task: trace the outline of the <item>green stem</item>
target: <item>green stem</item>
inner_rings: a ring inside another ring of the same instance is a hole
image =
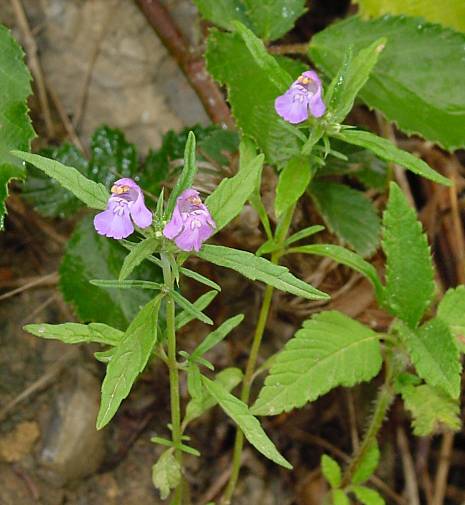
[[[266,326],[270,311],[273,292],[274,290],[272,286],[267,286],[264,295],[250,352],[242,385],[240,400],[247,404],[249,400],[252,382],[262,340]],[[221,505],[229,505],[231,501],[238,480],[241,464],[244,441],[244,436],[241,430],[237,428],[235,440],[230,478],[224,494],[221,501]],[[292,219],[295,206],[291,206],[286,212],[277,227],[275,234],[275,238],[280,247],[271,255],[271,263],[278,264],[282,254],[284,241],[287,235]]]
[[[179,384],[179,375],[176,357],[175,311],[175,303],[170,293],[166,298],[166,317],[167,339],[168,362],[170,389],[171,421],[171,427],[173,444],[175,448],[175,457],[182,468],[182,452],[179,448],[182,443],[181,418]],[[168,258],[162,254],[162,265],[165,285],[169,290],[173,289],[174,283],[174,279]],[[181,505],[182,501],[182,496],[183,482],[181,480],[176,489],[172,505]]]

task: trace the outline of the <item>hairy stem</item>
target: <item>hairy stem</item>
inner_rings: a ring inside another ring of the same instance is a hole
[[[179,448],[182,442],[181,419],[179,384],[179,376],[176,358],[175,310],[175,305],[172,296],[168,295],[166,298],[166,316],[167,338],[168,362],[170,389],[171,423],[172,438],[175,449],[175,457],[181,467],[182,464],[182,452]],[[162,264],[165,286],[171,290],[174,284],[174,280],[168,258],[162,254]],[[183,483],[182,479],[175,491],[175,495],[171,505],[180,505],[182,502],[182,493]]]

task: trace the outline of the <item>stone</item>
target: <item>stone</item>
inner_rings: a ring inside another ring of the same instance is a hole
[[[25,456],[30,453],[35,443],[40,435],[39,425],[35,422],[24,421],[18,424],[11,432],[0,438],[0,459],[10,463],[17,462],[21,460]]]

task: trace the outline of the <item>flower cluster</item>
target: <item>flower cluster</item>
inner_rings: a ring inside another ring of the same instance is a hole
[[[308,119],[310,114],[317,118],[322,116],[327,110],[322,98],[322,86],[321,81],[315,71],[306,71],[298,78],[284,94],[276,98],[275,103],[275,110],[283,119],[293,124],[296,124]]]

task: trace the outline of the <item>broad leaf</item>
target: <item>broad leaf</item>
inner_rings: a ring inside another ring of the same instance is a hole
[[[78,324],[80,323],[66,323],[62,324],[30,324],[25,326],[24,330],[36,336],[47,339],[56,339],[68,344],[87,343],[94,342],[102,344],[115,346],[119,344],[123,338],[124,332],[102,323]]]
[[[0,230],[3,229],[4,218],[6,211],[5,203],[8,193],[8,182],[13,179],[24,179],[26,173],[22,163],[8,152],[14,149],[28,150],[34,134],[28,112],[27,100],[32,92],[30,83],[31,77],[24,60],[24,54],[21,48],[6,27],[0,25],[0,75],[0,203]]]
[[[214,290],[206,292],[202,295],[192,304],[196,310],[201,311],[205,309],[217,295],[219,291]],[[179,329],[186,325],[194,319],[196,319],[195,313],[191,310],[184,310],[184,311],[176,315],[175,322],[176,329]]]
[[[287,292],[309,299],[327,299],[329,296],[306,283],[298,279],[291,274],[288,269],[282,266],[275,265],[263,258],[258,257],[248,252],[229,248],[221,246],[205,245],[198,254],[201,258],[214,264],[235,270],[251,280],[258,280],[276,288],[282,291]]]
[[[380,222],[376,211],[371,202],[364,194],[345,185],[331,182],[325,182],[317,180],[313,182],[310,188],[311,195],[316,205],[329,229],[354,248],[361,256],[368,256],[375,252],[379,244]]]
[[[350,505],[350,502],[351,503],[344,490],[339,489],[334,489],[331,491],[332,505]]]
[[[194,0],[194,3],[202,16],[202,17],[215,24],[227,30],[233,30],[234,28],[232,21],[239,21],[248,26],[250,22],[245,12],[245,6],[243,0],[224,0],[220,1],[216,0]]]
[[[418,133],[450,150],[465,146],[465,138],[462,133],[465,127],[465,91],[462,85],[464,35],[417,18],[387,16],[371,21],[365,21],[355,15],[341,22],[336,23],[315,35],[311,41],[310,58],[331,77],[335,76],[343,60],[347,47],[354,45],[354,53],[385,36],[388,41],[369,80],[360,92],[360,96],[369,106],[382,111],[389,121],[395,121],[401,130],[409,134]]]
[[[433,280],[433,267],[426,235],[422,231],[421,225],[417,220],[416,212],[411,208],[401,190],[395,183],[391,183],[388,204],[383,216],[383,239],[382,246],[387,258],[386,265],[386,300],[392,314],[398,317],[413,327],[417,325],[431,302],[434,295],[435,288]]]
[[[341,468],[337,462],[331,457],[323,453],[321,460],[321,470],[323,475],[326,480],[331,486],[333,488],[337,488],[340,486],[342,479],[342,473]]]
[[[218,403],[224,411],[239,427],[249,442],[261,453],[271,460],[287,469],[293,468],[289,463],[278,451],[273,443],[268,437],[262,428],[259,422],[249,411],[247,405],[224,389],[218,382],[214,382],[205,377],[202,377],[203,384],[208,392]]]
[[[182,475],[180,463],[176,460],[172,449],[167,449],[160,457],[157,462],[152,466],[152,481],[156,489],[159,490],[161,499],[164,500],[168,497],[172,489],[176,488],[180,482]]]
[[[352,490],[355,495],[360,502],[364,505],[385,505],[385,501],[383,498],[376,490],[362,486],[353,486]]]
[[[442,299],[438,306],[437,312],[437,316],[450,326],[449,328],[453,335],[457,337],[462,350],[464,348],[465,328],[465,286],[461,285],[456,288],[448,290]]]
[[[256,402],[251,411],[258,415],[274,415],[300,407],[326,393],[337,386],[352,386],[360,382],[369,380],[378,374],[382,364],[382,360],[378,335],[369,328],[339,312],[329,311],[323,312],[304,322],[303,326],[287,344],[274,363]]]
[[[143,371],[151,354],[157,338],[157,328],[158,314],[161,298],[161,294],[144,306],[131,323],[126,331],[123,339],[116,349],[107,366],[105,378],[102,384],[101,402],[96,425],[98,430],[102,428],[113,418],[121,403],[128,395],[139,373]]]
[[[379,464],[380,454],[378,443],[375,440],[365,453],[362,459],[359,463],[352,477],[352,484],[361,484],[368,480],[374,473]]]
[[[418,386],[408,385],[401,389],[401,394],[405,404],[405,408],[412,413],[413,421],[412,419],[413,433],[417,436],[425,436],[430,435],[440,430],[440,428],[445,427],[454,430],[459,430],[461,426],[460,411],[460,406],[458,401],[452,399],[443,392],[437,388],[425,384]]]
[[[450,332],[448,326],[440,318],[436,318],[417,329],[410,329],[405,325],[399,322],[400,336],[408,351],[413,364],[419,376],[431,387],[438,387],[454,399],[458,398],[460,393],[461,365],[459,352],[454,338]]]
[[[136,267],[156,250],[159,244],[159,239],[154,237],[150,237],[143,240],[136,245],[129,253],[125,258],[119,276],[119,280],[125,280],[133,271]]]

